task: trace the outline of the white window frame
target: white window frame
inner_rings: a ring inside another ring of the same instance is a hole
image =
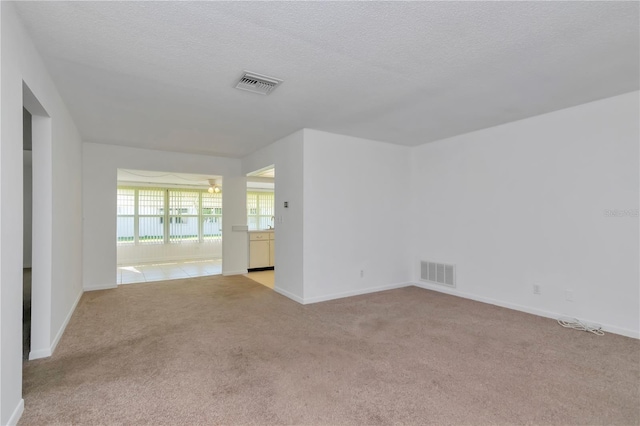
[[[133,217],[134,221],[134,236],[133,241],[119,241],[116,235],[116,242],[118,246],[125,245],[135,245],[162,244],[178,244],[189,240],[178,238],[172,238],[170,235],[170,227],[172,218],[190,217],[197,218],[198,225],[197,230],[198,235],[194,242],[213,242],[220,241],[222,237],[222,228],[219,236],[207,237],[204,236],[204,220],[213,218],[221,224],[223,213],[221,200],[220,207],[213,207],[214,214],[203,214],[203,195],[208,193],[206,189],[149,187],[125,186],[118,186],[118,190],[134,190],[134,214],[117,214],[117,217]],[[182,214],[182,212],[172,212],[170,206],[170,191],[179,192],[194,192],[198,193],[197,214]],[[148,190],[163,191],[163,207],[159,215],[140,214],[139,209],[139,192],[142,190]],[[139,233],[139,222],[140,218],[159,218],[163,225],[163,238],[161,242],[140,240]]]
[[[270,223],[272,227],[274,224],[272,220],[275,214],[275,191],[259,191],[254,190],[250,191],[247,191],[247,202],[250,195],[256,195],[256,214],[251,214],[251,210],[247,204],[247,223],[249,227],[248,229],[252,231],[255,230],[261,230],[260,225],[261,219],[265,219],[265,223]],[[272,213],[270,214],[260,214],[261,210],[261,199],[264,203],[265,195],[270,195],[271,200],[270,205]],[[255,217],[255,228],[250,219]]]

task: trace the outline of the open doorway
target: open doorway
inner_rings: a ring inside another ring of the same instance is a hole
[[[246,276],[259,283],[273,289],[275,282],[275,269],[276,263],[275,254],[276,232],[275,197],[275,168],[273,165],[247,174],[247,208],[248,242],[248,272]]]
[[[198,175],[181,173],[119,169],[117,191],[117,284],[124,284],[169,280],[222,274],[222,177],[213,175]]]
[[[52,291],[51,287],[53,247],[52,234],[52,189],[52,130],[51,119],[47,112],[29,87],[23,81],[23,206],[23,236],[22,240],[23,250],[23,357],[31,359],[41,358],[51,355],[51,307]]]
[[[31,327],[32,283],[32,228],[33,192],[32,141],[32,116],[26,108],[23,108],[23,360],[27,360],[31,349]]]

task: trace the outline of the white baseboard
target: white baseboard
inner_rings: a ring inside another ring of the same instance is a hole
[[[624,336],[637,339],[640,339],[640,332],[611,325],[605,324],[601,324],[603,331]],[[590,323],[597,323],[597,321],[592,321],[586,318],[585,322]],[[554,317],[557,318],[559,317]]]
[[[83,294],[82,290],[78,295],[66,317],[63,323],[55,337],[51,346],[51,353],[53,354],[71,318]]]
[[[8,426],[13,426],[17,425],[18,421],[19,421],[24,411],[24,399],[20,399],[20,400],[6,424]]]
[[[274,291],[298,303],[303,304],[304,304],[304,300],[300,297],[278,287],[274,287]]]
[[[82,296],[83,292],[80,292],[78,296],[74,302],[63,323],[57,333],[50,347],[48,348],[30,351],[29,356],[29,360],[44,358],[51,356],[55,350],[79,302]]]
[[[439,285],[425,282],[413,282],[414,286],[463,298],[473,300],[506,308],[539,316],[554,319],[567,316],[566,315],[554,312],[544,310],[485,297],[469,293],[461,292],[455,289],[445,288]],[[640,339],[640,332],[615,326],[599,323],[601,322],[581,318],[582,321],[589,323],[596,323],[602,326],[604,331],[637,339]]]
[[[52,355],[51,348],[44,348],[46,349],[31,350],[29,353],[29,360],[33,360],[38,359],[50,357]]]
[[[331,294],[327,295],[319,296],[308,298],[304,298],[302,304],[311,304],[331,300],[354,296],[377,292],[411,286],[414,284],[410,282],[406,282],[404,283],[399,283],[356,290]]]
[[[248,273],[247,269],[243,269],[245,270],[231,271],[223,271],[222,274],[224,276],[241,275],[246,274]]]
[[[111,284],[109,285],[98,286],[84,287],[83,290],[84,292],[93,291],[105,290],[110,289],[115,289],[119,286],[116,284]]]

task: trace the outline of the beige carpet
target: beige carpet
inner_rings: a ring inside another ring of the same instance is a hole
[[[299,305],[246,278],[217,276],[126,286],[117,289],[85,293],[53,357],[24,364],[25,411],[20,425],[65,424],[391,424],[639,424],[640,342],[611,334],[601,337],[559,327],[554,321],[412,287],[305,306]]]

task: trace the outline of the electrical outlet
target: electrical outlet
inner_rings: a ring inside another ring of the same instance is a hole
[[[542,294],[541,293],[541,289],[539,284],[533,284],[533,294],[538,295]]]
[[[363,278],[364,276],[364,270],[360,270],[360,277]]]
[[[566,301],[573,302],[573,292],[571,289],[567,289],[566,291],[565,289],[565,297]]]

